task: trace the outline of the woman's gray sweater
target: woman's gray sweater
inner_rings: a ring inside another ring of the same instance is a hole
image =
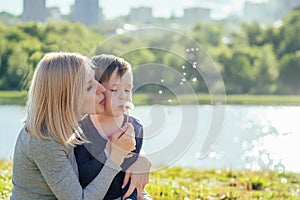
[[[74,154],[74,147],[67,148],[64,146],[53,140],[49,140],[39,139],[32,136],[23,128],[20,133],[17,140],[14,152],[13,167],[13,175],[12,179],[13,185],[11,200],[48,199],[70,200],[85,199],[103,199],[113,179],[121,169],[120,167],[112,161],[108,159],[103,168],[96,178],[86,187],[83,190],[78,180],[78,172],[77,165]]]

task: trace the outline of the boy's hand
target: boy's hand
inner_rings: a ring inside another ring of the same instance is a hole
[[[136,146],[134,134],[134,129],[132,125],[132,124],[129,123],[125,125],[121,129],[117,134],[113,134],[110,138],[110,143],[111,141],[110,148],[110,158],[115,162],[120,165],[123,161],[123,160],[128,154],[130,152],[135,149],[135,144]]]

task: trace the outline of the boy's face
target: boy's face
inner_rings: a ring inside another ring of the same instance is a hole
[[[132,101],[132,97],[133,79],[131,71],[125,73],[122,77],[118,77],[117,74],[117,68],[113,73],[109,81],[103,82],[103,86],[106,88],[105,95],[105,113],[114,116],[120,116],[124,114],[125,108],[124,104],[127,102],[131,102]]]

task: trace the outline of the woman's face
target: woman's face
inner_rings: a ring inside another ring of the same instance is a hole
[[[84,102],[81,111],[82,115],[89,114],[95,114],[101,112],[103,112],[105,110],[104,105],[105,100],[104,95],[105,88],[98,82],[94,79],[94,72],[91,68],[87,67],[87,71],[86,76],[87,87],[85,91]]]

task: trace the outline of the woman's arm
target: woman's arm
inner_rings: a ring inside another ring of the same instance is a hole
[[[101,152],[96,155],[93,152],[89,147],[90,145],[94,145],[99,146],[99,144],[94,144],[93,142],[88,144],[89,146],[84,145],[80,145],[76,147],[75,147],[74,151],[78,167],[79,177],[79,181],[82,187],[85,188],[99,173],[102,169],[106,161],[106,155],[104,151]]]
[[[73,153],[73,149],[68,150],[58,143],[52,140],[44,140],[36,139],[34,143],[32,143],[32,156],[42,175],[54,194],[58,199],[75,199],[73,200],[82,199],[102,199],[105,195],[114,177],[121,169],[120,167],[109,159],[106,162],[101,171],[93,181],[83,190],[78,180],[77,174],[75,172],[74,168],[77,167]],[[75,164],[72,165],[71,160],[74,159]]]
[[[130,166],[126,172],[123,182],[123,186],[121,187],[125,187],[130,179],[130,185],[125,195],[124,194],[124,199],[125,199],[130,196],[136,187],[137,191],[138,199],[141,199],[145,186],[149,181],[149,175],[151,167],[151,163],[149,159],[144,155],[140,154],[137,160]]]

